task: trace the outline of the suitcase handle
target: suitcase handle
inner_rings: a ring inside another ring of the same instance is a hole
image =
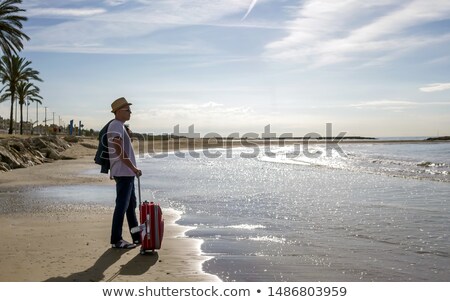
[[[139,200],[139,204],[140,206],[142,202],[141,201],[141,191],[140,180],[140,176],[137,176],[138,184],[138,192]]]
[[[139,205],[141,205],[142,204],[141,195],[140,177],[141,176],[137,176],[138,184],[138,191]],[[145,200],[144,203],[148,203],[148,200]],[[150,203],[154,203],[153,201]],[[153,196],[153,191],[152,194]]]

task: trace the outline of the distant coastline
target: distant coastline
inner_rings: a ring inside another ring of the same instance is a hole
[[[450,136],[443,136],[439,137],[432,137],[425,139],[428,141],[450,141]]]
[[[319,137],[315,138],[309,137],[275,138],[198,138],[192,139],[184,137],[176,137],[146,136],[137,133],[133,135],[135,149],[141,154],[179,151],[186,150],[195,150],[221,148],[250,147],[261,146],[282,146],[294,144],[377,144],[387,143],[391,144],[420,143],[446,143],[450,141],[450,136],[430,137],[403,137],[381,138],[357,136],[331,137]],[[18,137],[5,135],[0,137],[0,171],[7,171],[18,168],[23,168],[61,159],[74,159],[80,156],[95,154],[98,142],[95,137],[81,137],[43,136],[26,136]]]

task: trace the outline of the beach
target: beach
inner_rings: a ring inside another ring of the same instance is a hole
[[[188,238],[183,234],[191,228],[179,226],[175,222],[179,217],[179,212],[164,207],[165,231],[162,248],[153,254],[139,255],[139,248],[128,250],[111,249],[109,239],[114,200],[106,201],[105,205],[79,203],[76,194],[65,197],[73,202],[59,203],[36,202],[32,197],[34,190],[50,187],[87,184],[104,187],[114,192],[115,186],[107,175],[98,173],[85,174],[86,170],[100,168],[92,162],[95,149],[85,147],[79,144],[74,144],[68,150],[64,151],[64,155],[78,158],[74,160],[59,160],[51,163],[0,173],[0,232],[3,243],[0,249],[0,281],[123,281],[127,282],[144,281],[148,282],[153,281],[171,282],[178,281],[220,281],[216,276],[202,272],[202,262],[210,258],[202,255],[200,250],[201,240]],[[126,220],[124,226],[124,238],[129,240],[127,226]]]
[[[304,145],[274,145],[268,150],[261,145],[209,148],[195,144],[195,150],[182,143],[178,153],[173,141],[167,146],[153,142],[139,152],[138,165],[144,173],[141,179],[142,198],[159,202],[163,208],[167,226],[162,249],[153,255],[140,256],[137,249],[129,251],[112,250],[108,243],[115,191],[113,182],[93,163],[94,141],[87,140],[64,151],[63,155],[76,160],[62,160],[0,174],[0,231],[6,244],[0,249],[1,281],[216,281],[259,282],[412,281],[448,281],[449,218],[450,146],[449,142],[399,141],[376,141],[342,142],[340,151],[327,152],[326,146],[320,142],[305,149]],[[135,141],[135,150],[142,146]]]

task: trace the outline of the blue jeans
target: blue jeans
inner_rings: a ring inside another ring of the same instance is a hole
[[[122,230],[125,214],[127,218],[129,229],[138,226],[138,223],[135,210],[137,205],[136,201],[134,179],[136,177],[114,177],[116,184],[116,202],[112,223],[111,240],[111,244],[114,244],[123,239],[122,236]],[[140,240],[140,236],[138,232],[137,234],[132,234],[133,241],[136,240]]]

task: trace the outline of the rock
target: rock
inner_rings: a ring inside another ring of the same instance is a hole
[[[6,172],[7,171],[11,170],[11,167],[7,164],[3,162],[0,161],[0,171]]]
[[[61,158],[61,156],[58,151],[49,147],[50,148],[45,148],[41,150],[41,151],[45,153],[45,157],[49,159],[56,160],[62,159]]]
[[[70,143],[78,143],[81,139],[79,137],[73,136],[65,136],[67,137],[62,138],[66,141]]]
[[[92,149],[96,149],[99,147],[97,146],[92,144],[86,143],[81,143],[79,144],[87,148]]]
[[[7,171],[18,168],[23,168],[57,160],[62,159],[61,152],[70,147],[70,145],[65,141],[56,136],[45,136],[41,137],[34,137],[26,139],[8,138],[0,139],[0,171]]]
[[[62,140],[56,137],[48,136],[50,137],[38,137],[30,139],[31,145],[38,150],[51,147],[50,148],[55,150],[58,151],[62,151],[68,148],[70,146]]]
[[[0,145],[0,151],[1,161],[4,163],[8,164],[11,169],[13,169],[23,167],[23,163],[21,161],[20,155],[14,148],[10,148],[9,145],[4,146]]]

